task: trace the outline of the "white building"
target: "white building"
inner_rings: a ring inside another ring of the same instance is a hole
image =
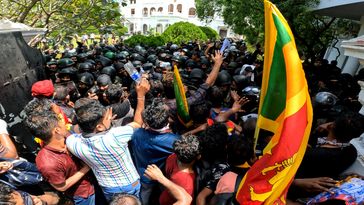
[[[222,18],[220,17],[215,18],[213,21],[207,24],[199,20],[196,13],[195,0],[127,0],[127,6],[121,8],[121,12],[126,20],[125,25],[128,29],[129,34],[139,33],[143,34],[147,34],[151,32],[163,33],[169,26],[177,22],[183,21],[192,23],[198,26],[208,26],[217,31],[221,37],[230,37],[235,34],[233,34],[231,29],[224,23]]]

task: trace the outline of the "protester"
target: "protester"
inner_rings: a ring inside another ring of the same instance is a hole
[[[194,186],[195,176],[194,165],[196,161],[200,158],[200,150],[199,141],[197,137],[192,135],[188,135],[179,140],[175,141],[173,147],[174,153],[167,158],[166,163],[166,167],[165,172],[167,178],[177,185],[181,187],[194,199]],[[169,194],[167,190],[164,190],[161,195],[159,201],[161,205],[168,205],[173,204],[177,201]]]
[[[71,197],[75,204],[95,204],[95,193],[93,185],[91,183],[89,178],[85,177],[90,168],[86,165],[82,165],[77,159],[73,159],[66,148],[65,140],[69,133],[64,122],[59,120],[56,114],[50,111],[46,112],[40,113],[34,113],[26,118],[26,124],[33,134],[43,140],[44,146],[39,152],[36,159],[37,167],[42,174],[46,181],[50,183],[55,189],[61,192],[65,192],[67,196]]]
[[[156,186],[156,183],[143,176],[148,164],[153,163],[161,169],[164,169],[166,160],[169,155],[173,153],[173,143],[179,139],[179,135],[173,134],[169,126],[168,118],[169,118],[167,106],[159,99],[154,99],[154,101],[143,111],[142,116],[144,124],[141,129],[136,130],[132,136],[131,147],[134,156],[136,167],[141,178],[141,192],[140,197],[143,204],[148,204],[153,190]]]
[[[24,109],[28,123],[34,117],[33,128],[35,137],[43,138],[44,146],[38,154],[37,164],[45,178],[57,189],[65,191],[60,185],[75,173],[85,175],[88,168],[76,163],[76,157],[89,166],[108,201],[112,204],[192,204],[217,204],[216,199],[225,194],[231,199],[241,179],[269,142],[273,135],[269,130],[262,130],[254,150],[253,145],[259,103],[263,61],[257,60],[258,56],[264,57],[261,46],[257,44],[254,51],[249,52],[244,41],[225,40],[224,45],[230,48],[220,50],[222,41],[204,42],[190,41],[179,45],[170,43],[157,47],[140,45],[132,46],[125,45],[122,41],[112,45],[102,38],[103,43],[93,42],[93,46],[81,45],[75,49],[71,43],[60,60],[47,53],[47,80],[37,82],[33,85],[31,94],[34,98]],[[303,196],[298,193],[327,191],[341,177],[341,173],[355,161],[358,155],[356,148],[349,141],[356,138],[363,132],[363,116],[357,114],[361,106],[356,99],[359,89],[354,79],[360,79],[362,72],[354,77],[341,73],[334,60],[330,65],[327,60],[312,59],[304,64],[308,84],[314,107],[314,121],[310,138],[310,144],[288,194],[289,202],[295,202]],[[46,151],[54,151],[53,155],[73,160],[76,167],[71,174],[58,173],[63,176],[62,183],[50,177],[52,159],[47,165],[43,156]],[[0,130],[3,134],[0,139],[0,155],[17,158],[18,156],[3,125]],[[172,69],[176,65],[182,79],[186,97],[185,101],[175,94],[175,75]],[[189,113],[190,122],[186,122],[181,117],[181,104]],[[71,153],[57,152],[49,146],[55,143],[60,150],[67,150]],[[62,121],[73,126],[66,130],[61,122],[56,122],[55,115]],[[125,68],[129,61],[136,69]],[[95,41],[95,35],[91,34],[90,39]],[[11,166],[4,164],[3,171]],[[67,148],[61,143],[66,139]],[[68,130],[72,133],[66,138]],[[39,132],[48,129],[48,133]]]
[[[0,157],[3,158],[17,159],[18,158],[18,154],[14,143],[12,141],[7,130],[7,123],[3,120],[0,119]]]
[[[102,189],[107,200],[111,201],[112,197],[119,193],[128,193],[139,197],[140,187],[139,176],[133,164],[128,148],[128,143],[135,129],[140,127],[143,121],[141,115],[144,108],[144,97],[151,87],[146,79],[142,79],[141,84],[136,86],[136,90],[138,97],[138,102],[133,122],[121,127],[111,127],[111,122],[113,118],[112,109],[105,109],[98,101],[84,98],[77,101],[75,107],[78,124],[83,134],[74,134],[68,137],[66,143],[70,152],[85,162],[93,170],[98,182]]]
[[[110,205],[141,205],[141,203],[139,199],[136,196],[128,194],[119,194],[115,196],[111,202]]]
[[[161,170],[156,165],[152,164],[153,165],[148,165],[147,169],[145,171],[145,176],[151,179],[151,180],[155,180],[157,181],[166,188],[176,201],[176,202],[172,204],[189,205],[190,205],[192,201],[192,197],[185,191],[185,189],[175,184],[164,176]]]

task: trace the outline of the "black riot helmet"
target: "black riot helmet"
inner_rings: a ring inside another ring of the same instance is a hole
[[[140,54],[136,53],[134,53],[130,55],[130,60],[135,60],[140,57]]]
[[[122,53],[118,53],[115,55],[115,59],[121,61],[125,60],[127,57],[125,54]]]
[[[178,63],[181,63],[181,59],[180,56],[178,56],[174,55],[171,60]]]
[[[97,79],[97,85],[101,87],[102,86],[106,86],[112,84],[112,82],[110,76],[105,74],[101,74]]]
[[[67,67],[62,69],[57,73],[62,74],[75,75],[77,72],[77,70],[73,67]]]
[[[242,89],[250,85],[250,77],[249,77],[242,75],[234,75],[233,78],[233,85],[232,84],[231,88],[240,92]],[[232,86],[234,85],[234,87]]]
[[[194,70],[193,68],[189,76],[189,77],[191,80],[194,79],[201,79],[201,80],[205,78],[206,75],[205,75],[204,71],[198,68],[194,68]]]
[[[137,60],[136,60],[132,62],[133,66],[136,67],[141,67],[142,66],[142,62]]]
[[[174,44],[173,43],[170,47],[170,51],[173,52],[177,51],[179,49],[178,45]]]
[[[104,74],[109,75],[111,79],[115,79],[114,78],[116,74],[116,69],[112,66],[106,66],[108,67],[104,67],[101,71],[100,74]]]
[[[112,63],[113,62],[109,59],[103,56],[99,56],[97,57],[99,58],[95,59],[96,63],[100,63],[102,66],[103,67],[110,66]]]
[[[202,84],[203,80],[204,80],[206,75],[205,75],[204,71],[198,68],[193,68],[189,76],[190,81],[193,85],[197,86],[201,84]]]
[[[60,68],[60,69],[72,66],[75,64],[74,61],[73,61],[69,58],[63,58],[59,60],[58,63],[58,68]]]
[[[122,54],[127,57],[129,57],[129,55],[130,55],[128,51],[121,51],[120,54]]]
[[[317,93],[314,99],[315,106],[316,105],[330,107],[334,106],[337,102],[338,101],[338,97],[333,94],[329,92],[321,92]]]
[[[126,64],[119,62],[118,62],[114,64],[114,67],[117,72],[118,72],[123,69],[124,69],[124,65]]]
[[[91,73],[87,72],[86,72],[79,74],[78,79],[78,81],[84,84],[88,87],[92,87],[90,86],[94,85],[94,77]]]
[[[232,81],[232,77],[231,76],[228,72],[224,71],[220,71],[217,77],[216,81],[216,85],[218,86],[231,85]]]
[[[76,68],[72,67],[68,67],[61,69],[58,73],[58,77],[60,78],[62,82],[73,81],[75,80],[77,71]]]
[[[149,72],[147,71],[152,71],[152,70],[154,66],[152,63],[146,63],[142,65],[144,71]]]
[[[85,62],[86,63],[82,63],[78,64],[78,68],[79,72],[87,72],[91,70],[92,70],[93,65],[91,63]]]
[[[152,54],[147,57],[147,61],[150,63],[155,64],[155,63],[158,58],[156,55]]]
[[[239,65],[235,62],[230,62],[228,65],[228,69],[231,70],[235,71],[238,66]]]
[[[89,55],[86,53],[81,53],[77,55],[78,62],[85,62],[85,61],[88,57]]]

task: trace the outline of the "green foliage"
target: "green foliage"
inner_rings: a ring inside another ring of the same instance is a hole
[[[164,45],[165,43],[164,39],[159,35],[157,36],[148,36],[146,43],[148,46],[155,47]]]
[[[319,0],[271,0],[278,8],[286,18],[293,32],[298,48],[308,57],[313,58],[321,55],[326,48],[337,35],[344,31],[350,33],[357,32],[358,28],[351,22],[346,20],[329,17],[320,16],[313,14],[311,8],[314,8],[319,2]],[[259,43],[263,43],[264,39],[264,8],[263,1],[251,0],[196,0],[196,8],[199,18],[208,22],[215,18],[216,14],[224,17],[224,22],[230,26],[236,33],[244,35],[247,41],[253,44]]]
[[[8,8],[0,12],[0,18],[7,18],[15,22],[24,23],[31,26],[47,28],[50,36],[62,36],[64,37],[73,34],[93,33],[97,34],[102,33],[109,33],[114,32],[119,35],[124,34],[126,30],[121,23],[121,16],[118,2],[113,0],[79,0],[75,1],[71,0],[24,0],[20,1],[6,0],[0,0],[0,8]],[[119,4],[125,5],[123,1]]]
[[[205,26],[206,27],[200,26],[199,28],[204,32],[208,39],[213,40],[219,39],[220,37],[218,33],[213,29],[209,27]]]
[[[151,46],[155,47],[164,45],[165,43],[162,37],[160,36],[146,36],[142,35],[138,34],[140,35],[134,35],[131,37],[125,40],[124,43],[129,46],[133,47],[137,45],[147,46]]]
[[[186,42],[190,40],[194,40],[197,39],[202,41],[206,41],[207,37],[205,33],[197,26],[191,23],[185,22],[179,22],[170,26],[164,31],[162,35],[161,35],[165,42],[170,42],[178,44],[181,44],[182,42]]]

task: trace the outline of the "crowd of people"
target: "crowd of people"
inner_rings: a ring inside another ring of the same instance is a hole
[[[36,171],[25,171],[24,175],[39,172],[43,180],[26,183],[14,184],[10,171],[18,169],[14,162],[22,161],[7,130],[7,122],[0,120],[0,201],[12,204],[110,204],[115,205],[128,204],[159,204],[164,205],[181,204],[236,204],[234,195],[244,175],[259,157],[273,135],[268,131],[262,131],[255,150],[253,137],[256,125],[264,55],[259,43],[253,52],[248,52],[244,41],[231,42],[231,46],[220,52],[221,45],[219,41],[203,43],[191,41],[181,45],[171,44],[159,47],[127,46],[121,42],[115,45],[96,43],[90,46],[79,44],[77,48],[70,44],[60,59],[56,59],[57,53],[49,48],[44,54],[46,79],[34,83],[31,90],[33,98],[24,108],[26,116],[23,122],[40,146],[35,159]],[[307,151],[287,196],[289,203],[299,203],[303,199],[312,197],[335,186],[341,175],[357,159],[357,151],[350,141],[364,133],[364,118],[358,113],[360,106],[357,97],[360,88],[355,81],[364,79],[364,69],[355,76],[341,73],[336,61],[310,59],[303,62],[314,109],[314,122]],[[186,124],[179,118],[174,87],[173,68],[175,64],[179,70],[184,86],[191,122]],[[140,73],[133,80],[127,64]]]

